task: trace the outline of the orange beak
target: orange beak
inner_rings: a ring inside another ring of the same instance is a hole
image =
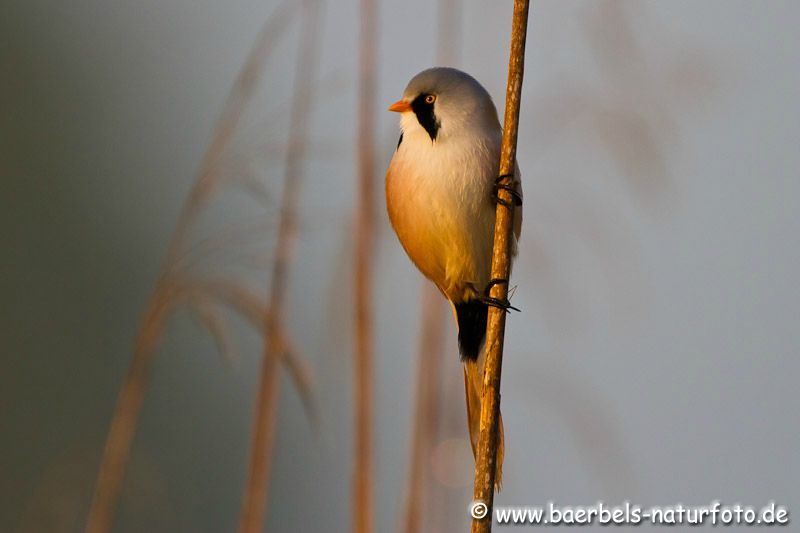
[[[388,107],[388,111],[398,112],[400,113],[410,111],[412,111],[411,104],[402,100],[400,100]]]

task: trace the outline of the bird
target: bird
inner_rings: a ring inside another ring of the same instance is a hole
[[[459,350],[464,372],[468,426],[473,455],[477,453],[477,443],[480,431],[481,398],[488,306],[510,307],[488,297],[490,274],[498,187],[509,190],[520,205],[522,196],[519,169],[517,163],[511,185],[501,183],[499,173],[502,128],[491,95],[474,77],[460,70],[448,67],[434,67],[420,72],[409,81],[400,99],[387,109],[399,113],[400,137],[386,173],[385,184],[386,203],[389,219],[401,245],[412,262],[424,276],[434,283],[451,305],[457,328]],[[500,488],[505,444],[501,416],[499,424],[496,464],[496,486]],[[512,253],[514,258],[521,231],[522,213],[521,206],[514,210]]]

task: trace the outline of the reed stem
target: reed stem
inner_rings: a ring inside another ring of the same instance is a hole
[[[476,460],[473,500],[485,504],[487,512],[483,518],[473,518],[472,533],[483,533],[491,531],[496,468],[496,457],[500,395],[500,388],[506,313],[503,309],[489,306],[486,341],[487,354],[484,370],[481,405],[480,430]],[[503,134],[499,175],[515,174],[519,115],[524,67],[524,57],[529,5],[529,0],[515,0],[514,4]],[[491,275],[493,279],[509,280],[513,240],[514,203],[511,193],[505,190],[499,190],[499,197],[506,202],[497,204],[492,260]],[[492,284],[490,296],[504,302],[508,295],[508,283]]]
[[[357,533],[370,533],[373,529],[373,392],[373,344],[372,297],[374,241],[374,205],[375,129],[374,107],[376,83],[377,0],[361,0],[361,23],[359,41],[358,136],[357,156],[358,174],[358,192],[354,257],[354,304],[355,308],[354,371],[354,441],[352,505],[353,531]]]

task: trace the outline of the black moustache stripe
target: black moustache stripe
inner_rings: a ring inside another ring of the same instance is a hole
[[[428,133],[432,141],[436,139],[440,125],[439,121],[436,118],[434,111],[434,107],[435,103],[431,104],[426,103],[425,99],[429,94],[424,93],[419,95],[412,101],[411,106],[420,124]]]

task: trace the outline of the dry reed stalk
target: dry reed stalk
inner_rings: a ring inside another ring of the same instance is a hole
[[[444,309],[441,295],[434,286],[426,282],[422,292],[422,319],[417,374],[417,388],[408,482],[407,480],[404,531],[408,533],[414,533],[421,530],[426,502],[429,495],[430,465],[429,461],[434,443],[441,409],[440,395],[442,359],[444,352]]]
[[[444,66],[453,66],[456,61],[460,59],[460,48],[463,16],[462,0],[439,0],[438,4],[437,21],[437,52],[436,57],[437,65]]]
[[[374,111],[376,80],[377,12],[377,0],[361,0],[361,15],[359,40],[358,135],[357,159],[358,169],[358,200],[357,205],[354,254],[354,304],[355,308],[354,335],[354,442],[352,503],[353,529],[356,533],[370,533],[373,529],[373,393],[373,342],[372,302],[374,235],[374,210],[375,124]]]
[[[286,158],[280,220],[274,254],[269,303],[263,318],[265,339],[262,357],[262,364],[252,425],[250,460],[240,516],[240,533],[256,533],[263,530],[268,501],[269,481],[280,385],[279,362],[290,350],[285,332],[285,319],[287,310],[288,274],[296,243],[297,225],[297,211],[303,180],[303,165],[308,139],[308,126],[319,51],[319,29],[320,7],[316,0],[305,0],[304,14],[294,81],[294,94],[290,119],[289,143]]]
[[[281,348],[276,341],[277,335],[273,329],[278,324],[270,324],[264,348],[251,430],[250,458],[241,509],[239,530],[243,533],[262,531],[267,508],[269,485],[269,473],[271,469],[274,441],[274,434],[279,396],[280,381],[278,352]]]
[[[169,300],[154,295],[142,320],[137,336],[133,357],[118,397],[106,442],[101,466],[86,527],[86,533],[102,533],[110,531],[121,489],[139,414],[140,414],[156,348],[163,333],[165,317],[169,312]]]
[[[209,306],[210,300],[221,301],[252,322],[254,316],[263,317],[265,305],[251,292],[232,280],[192,280],[180,260],[190,248],[190,233],[194,223],[222,182],[221,161],[232,142],[247,103],[251,100],[268,56],[295,11],[294,2],[285,2],[267,20],[255,42],[227,100],[200,168],[199,174],[182,208],[164,260],[158,281],[145,309],[136,338],[134,352],[114,409],[85,529],[86,533],[106,533],[111,530],[124,478],[156,351],[167,321],[175,310],[183,305],[200,305],[199,311],[207,324],[210,317],[218,317]],[[295,375],[303,372],[301,364],[294,360]],[[210,329],[215,335],[225,330],[217,325]],[[307,394],[301,384],[301,394]],[[218,339],[221,346],[228,344]]]
[[[220,119],[214,131],[211,143],[204,156],[198,178],[193,185],[188,198],[181,211],[166,257],[163,269],[165,273],[174,273],[175,268],[179,263],[178,259],[188,246],[189,234],[194,221],[203,209],[214,192],[223,182],[221,163],[234,138],[246,106],[250,101],[259,82],[268,56],[279,38],[286,30],[296,8],[293,2],[285,1],[269,18],[260,31],[237,78],[225,105]]]
[[[486,505],[486,514],[482,519],[473,518],[472,533],[491,532],[496,468],[496,454],[500,397],[500,388],[505,322],[505,310],[490,305],[487,324],[486,345],[487,352],[484,372],[481,404],[480,431],[476,460],[473,498]],[[524,57],[529,6],[529,0],[515,0],[513,16],[502,144],[499,175],[514,175],[515,171],[519,115],[524,67]],[[497,205],[491,271],[492,279],[509,279],[513,238],[514,203],[511,193],[502,189],[497,192],[504,202]],[[508,294],[508,283],[497,283],[492,285],[490,295],[497,300],[506,301]]]

